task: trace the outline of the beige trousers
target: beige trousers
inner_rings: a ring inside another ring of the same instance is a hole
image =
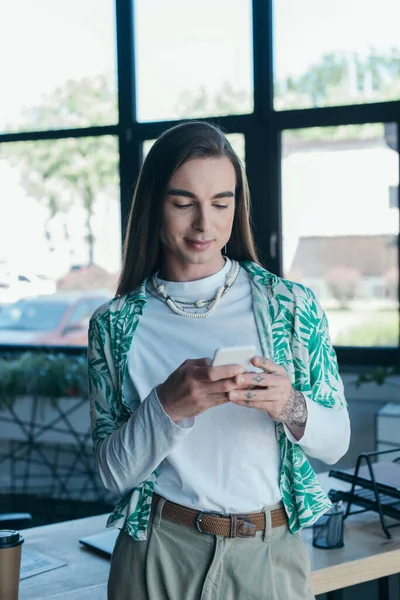
[[[147,541],[136,541],[123,531],[119,534],[112,557],[108,587],[108,600],[314,600],[310,585],[310,565],[307,551],[299,534],[291,534],[286,526],[271,528],[270,511],[278,506],[265,508],[267,528],[265,532],[257,532],[255,538],[229,538],[203,534],[191,528],[171,522],[160,517],[165,500],[161,499],[157,505],[155,515],[150,518]]]

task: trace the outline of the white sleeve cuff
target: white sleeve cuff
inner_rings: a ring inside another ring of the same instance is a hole
[[[149,396],[149,400],[154,410],[161,422],[164,428],[165,433],[177,433],[180,429],[183,432],[188,433],[187,429],[188,430],[192,429],[195,423],[195,417],[182,419],[179,423],[175,423],[165,411],[159,399],[156,388],[153,388]]]

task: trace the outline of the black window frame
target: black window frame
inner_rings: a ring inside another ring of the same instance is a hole
[[[254,100],[254,110],[252,114],[205,118],[219,125],[228,133],[239,133],[245,136],[246,165],[251,191],[255,239],[261,258],[268,269],[282,276],[281,158],[281,134],[284,130],[317,127],[372,123],[395,123],[397,127],[397,151],[400,158],[400,100],[396,101],[340,106],[275,111],[273,105],[273,0],[249,0],[252,4]],[[86,128],[0,134],[0,143],[112,135],[118,137],[119,151],[121,222],[122,239],[124,238],[128,213],[132,195],[132,187],[137,179],[142,161],[142,144],[147,140],[153,139],[171,126],[184,121],[137,122],[136,106],[135,46],[134,0],[115,0],[118,85],[119,122],[114,125],[90,127]],[[399,345],[395,347],[347,347],[339,346],[335,348],[340,364],[345,366],[366,365],[389,365],[400,361],[400,334],[399,330]],[[400,235],[398,235],[398,256],[400,256]],[[397,192],[400,207],[400,185]]]

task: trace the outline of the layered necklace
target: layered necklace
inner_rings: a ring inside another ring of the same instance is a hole
[[[238,276],[240,267],[238,262],[232,260],[232,265],[226,277],[225,283],[219,287],[214,297],[208,300],[199,300],[195,302],[174,300],[171,296],[166,293],[164,285],[157,283],[156,275],[153,275],[151,282],[154,290],[166,303],[171,310],[177,315],[194,319],[205,318],[211,315],[215,310],[220,300],[229,290],[235,282]]]

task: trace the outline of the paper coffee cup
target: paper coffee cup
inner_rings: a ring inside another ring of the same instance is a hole
[[[24,541],[23,537],[16,530],[0,530],[0,600],[18,600],[22,544]]]

